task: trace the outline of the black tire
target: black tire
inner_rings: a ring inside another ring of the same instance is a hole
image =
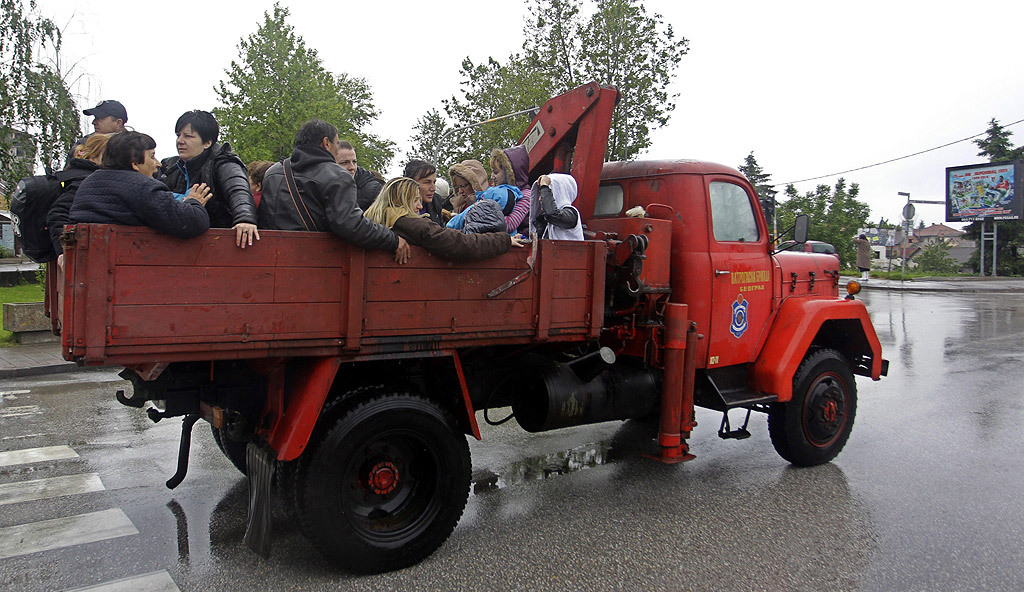
[[[808,355],[798,369],[794,378],[793,398],[790,402],[773,404],[769,412],[768,425],[772,443],[779,455],[794,465],[811,466],[827,463],[836,457],[845,445],[852,430],[856,413],[857,397],[856,384],[848,362],[838,351],[823,348]]]
[[[308,466],[311,454],[305,453],[291,461],[278,461],[275,470],[275,481],[278,494],[282,500],[287,519],[290,523],[298,525],[299,529],[307,538],[312,539],[313,535],[307,531],[300,517],[298,510],[303,494],[303,482],[299,477]],[[315,442],[321,440],[323,436],[347,411],[366,400],[395,392],[394,387],[390,390],[384,384],[373,384],[352,388],[340,395],[329,397],[322,408],[313,431],[310,436],[310,446]]]
[[[378,396],[348,409],[309,450],[309,459],[300,465],[298,509],[303,531],[323,554],[346,570],[361,573],[376,573],[408,567],[422,560],[439,548],[455,528],[468,500],[471,468],[468,444],[448,413],[434,403],[414,395],[401,393]]]
[[[234,466],[240,471],[242,475],[247,475],[246,450],[248,443],[231,439],[225,434],[223,429],[211,425],[211,431],[214,439],[218,447]]]

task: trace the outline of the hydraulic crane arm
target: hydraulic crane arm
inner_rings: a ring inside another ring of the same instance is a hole
[[[616,89],[593,82],[548,100],[534,119],[519,143],[527,148],[530,163],[529,178],[531,183],[542,174],[554,172],[569,173],[576,179],[578,186],[578,196],[575,204],[581,212],[592,212],[600,180],[614,108],[618,100],[619,93]]]

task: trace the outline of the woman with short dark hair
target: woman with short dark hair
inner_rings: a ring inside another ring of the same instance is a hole
[[[102,167],[85,178],[76,192],[70,212],[70,221],[78,223],[96,223],[151,227],[168,234],[182,238],[189,238],[204,233],[210,226],[209,216],[205,208],[211,194],[206,184],[195,184],[182,201],[178,201],[166,185],[152,177],[161,165],[155,156],[156,142],[148,135],[129,130],[112,136],[108,141],[102,157]]]
[[[256,222],[256,208],[254,198],[250,190],[248,175],[244,164],[227,143],[219,143],[219,125],[213,115],[207,111],[193,110],[180,115],[175,125],[177,156],[162,160],[162,171],[165,183],[180,199],[193,184],[204,183],[211,188],[211,198],[207,204],[211,228],[232,228],[236,230],[236,245],[243,248],[259,238]]]

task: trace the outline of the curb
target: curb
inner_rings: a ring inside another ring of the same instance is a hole
[[[67,363],[20,368],[6,369],[0,370],[0,379],[5,379],[29,377],[39,376],[51,374],[60,374],[90,369],[83,366],[79,366],[73,362],[67,362]]]

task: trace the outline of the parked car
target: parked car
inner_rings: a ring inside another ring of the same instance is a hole
[[[779,245],[778,250],[783,251],[790,250],[800,252],[821,253],[830,254],[840,259],[835,247],[829,243],[819,241],[809,240],[804,243],[798,245],[795,241],[790,240],[784,242]]]

